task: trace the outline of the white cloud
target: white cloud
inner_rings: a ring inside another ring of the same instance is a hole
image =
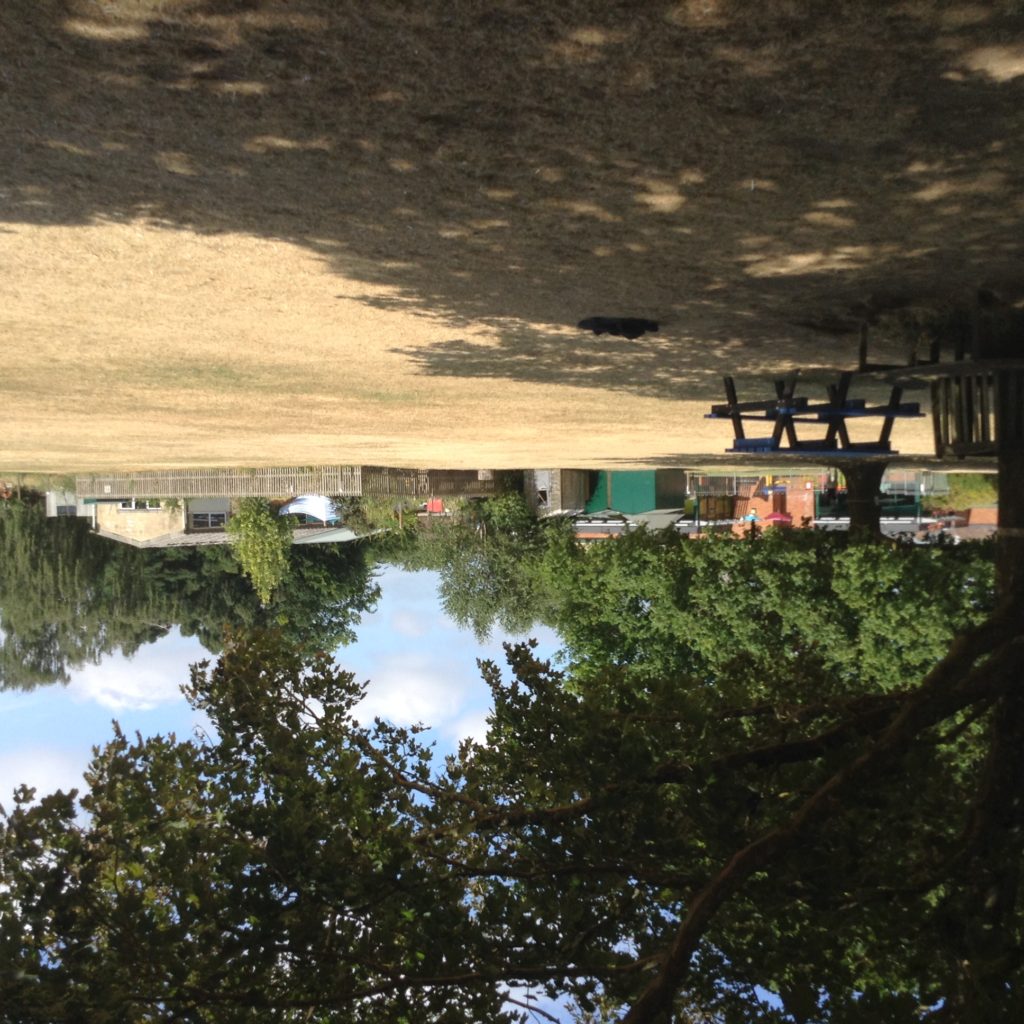
[[[465,713],[469,705],[488,696],[482,682],[444,659],[427,653],[405,652],[381,656],[375,664],[366,695],[356,712],[362,721],[371,721],[375,717],[381,717],[398,724],[407,725],[419,722],[434,727],[444,727]]]
[[[456,742],[470,738],[482,744],[486,739],[488,725],[487,720],[489,709],[480,711],[473,711],[457,719],[450,724],[447,731],[452,740]]]
[[[37,799],[57,790],[84,789],[83,773],[92,750],[57,749],[43,746],[33,746],[5,750],[0,756],[0,802],[8,812],[14,808],[12,793],[21,783],[35,788]]]
[[[476,659],[491,659],[504,669],[506,659],[501,645],[505,634],[498,633],[483,645],[445,616],[437,600],[438,574],[431,572],[408,573],[389,567],[379,577],[383,595],[375,614],[363,617],[356,644],[337,651],[338,661],[361,679],[369,679],[367,694],[356,714],[365,724],[377,716],[400,725],[423,724],[431,728],[441,753],[454,749],[466,736],[483,741],[486,735],[486,717],[492,705],[490,691],[482,679]],[[530,632],[542,641],[537,654],[546,654],[558,648],[557,636],[550,630],[542,628]]]
[[[141,648],[135,655],[129,658],[119,654],[109,656],[99,665],[88,665],[74,671],[66,692],[75,700],[94,703],[113,710],[151,710],[159,706],[184,700],[180,686],[189,680],[189,665],[208,656],[197,640],[172,635],[158,643]]]
[[[425,617],[412,610],[402,610],[394,612],[391,616],[390,628],[399,635],[406,637],[415,638],[425,636],[429,632],[431,625],[427,618],[435,619],[433,615]]]

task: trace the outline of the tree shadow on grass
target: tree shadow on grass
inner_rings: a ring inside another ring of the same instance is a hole
[[[365,299],[444,317],[454,325],[491,323],[501,336],[497,348],[452,340],[414,354],[424,373],[570,382],[654,394],[718,374],[722,347],[741,366],[755,365],[768,345],[785,361],[787,340],[825,364],[847,345],[833,339],[882,305],[961,300],[983,282],[1013,295],[1020,286],[1024,97],[1021,18],[1010,4],[958,10],[798,3],[751,6],[725,0],[622,7],[583,0],[538,9],[522,0],[485,7],[451,0],[344,7],[324,0],[90,4],[77,0],[8,0],[0,12],[5,165],[0,220],[40,226],[138,221],[207,234],[241,232],[302,245],[339,274],[373,287]],[[557,328],[594,314],[650,317],[667,324],[657,343],[595,350],[592,339],[563,336]]]
[[[785,356],[775,357],[771,346],[755,341],[695,339],[671,330],[634,340],[593,336],[585,331],[543,332],[529,325],[504,327],[497,342],[458,337],[423,348],[393,348],[413,363],[424,374],[443,377],[452,376],[485,379],[505,379],[538,384],[557,384],[578,387],[593,387],[653,398],[721,399],[722,376],[735,373],[739,364],[755,375],[769,375],[787,370]],[[836,346],[835,362],[849,362],[850,344]],[[811,376],[827,373],[825,366],[804,367],[801,372]]]

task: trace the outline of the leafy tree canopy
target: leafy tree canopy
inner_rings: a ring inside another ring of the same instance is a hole
[[[482,666],[495,703],[487,739],[436,765],[413,730],[356,724],[352,711],[363,690],[322,655],[302,655],[278,635],[237,636],[216,664],[194,670],[189,698],[211,716],[218,738],[206,744],[116,736],[94,759],[80,817],[70,796],[54,795],[33,806],[24,791],[0,828],[0,1003],[18,1009],[11,1020],[238,1020],[483,1021],[512,1016],[523,989],[571,999],[582,1019],[754,1021],[1019,1020],[1022,963],[1020,871],[1024,838],[1024,709],[1019,692],[1024,657],[1018,604],[984,613],[970,564],[943,572],[960,628],[936,660],[912,643],[894,652],[897,673],[850,667],[874,648],[887,613],[895,641],[908,569],[867,572],[854,551],[837,553],[828,587],[844,589],[850,659],[839,659],[840,634],[786,660],[787,643],[831,626],[811,600],[822,586],[794,561],[785,575],[802,598],[793,612],[740,629],[743,610],[723,599],[758,564],[741,561],[756,545],[733,543],[692,564],[674,547],[660,557],[679,560],[689,590],[716,579],[718,600],[702,609],[737,631],[730,650],[714,654],[714,627],[663,673],[646,667],[666,657],[645,634],[596,648],[585,631],[570,650],[588,650],[586,666],[571,659],[562,673],[535,659],[528,644],[508,648],[510,673]],[[639,544],[635,577],[655,572],[648,541]],[[763,1004],[757,987],[777,994],[781,1010]],[[607,558],[623,557],[629,547],[609,544]],[[792,616],[817,616],[797,631]]]
[[[496,626],[512,634],[528,632],[538,622],[554,628],[565,642],[574,677],[585,676],[590,665],[618,664],[635,673],[659,676],[681,671],[718,677],[725,671],[768,679],[776,672],[811,671],[839,690],[867,682],[884,687],[919,676],[942,655],[955,631],[984,617],[990,609],[994,584],[991,547],[984,545],[936,548],[851,543],[848,535],[770,529],[755,543],[740,543],[730,538],[692,542],[671,531],[652,533],[641,530],[582,548],[564,520],[535,521],[515,495],[500,502],[482,502],[476,515],[437,521],[399,561],[408,568],[433,568],[440,573],[440,599],[447,613],[482,639]]]
[[[575,676],[586,675],[588,665],[615,664],[640,677],[684,672],[717,680],[747,676],[763,680],[805,672],[839,692],[870,685],[885,689],[918,678],[943,655],[955,631],[982,620],[991,609],[994,580],[991,548],[974,545],[934,548],[848,544],[846,538],[806,531],[771,530],[753,544],[726,538],[691,542],[669,531],[655,535],[641,531],[584,549],[563,536],[549,546],[542,566],[547,577],[549,620],[565,640]]]
[[[246,576],[250,579],[262,604],[268,604],[274,591],[287,576],[292,538],[290,527],[285,519],[275,515],[266,501],[258,498],[245,498],[240,501],[238,508],[227,524],[227,530],[232,540],[232,547]]]
[[[185,636],[196,635],[208,651],[220,651],[225,628],[246,628],[274,623],[300,651],[331,650],[354,639],[354,628],[363,612],[372,609],[379,596],[365,544],[307,545],[293,548],[290,571],[264,607],[228,547],[219,545],[142,550],[94,536],[81,519],[47,519],[40,507],[9,500],[0,504],[0,687],[25,687],[68,680],[70,670],[119,650],[128,655],[177,626]]]
[[[0,687],[27,687],[43,683],[68,681],[68,666],[98,662],[103,655],[119,649],[128,654],[165,633],[168,625],[153,599],[149,575],[141,571],[143,552],[110,544],[91,534],[85,522],[74,519],[47,519],[39,505],[7,500],[0,507]]]
[[[439,595],[443,609],[455,622],[471,629],[480,641],[487,638],[495,626],[511,634],[525,634],[534,624],[544,619],[548,594],[541,566],[549,535],[569,529],[564,521],[539,523],[520,494],[512,493],[488,500],[468,502],[450,518],[434,519],[398,549],[391,542],[381,547],[382,557],[411,570],[430,569],[440,573]]]

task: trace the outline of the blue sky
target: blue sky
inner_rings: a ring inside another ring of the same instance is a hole
[[[93,747],[109,738],[113,718],[130,734],[138,730],[144,735],[173,732],[182,738],[205,726],[204,718],[190,709],[178,688],[188,677],[190,664],[210,656],[194,638],[184,638],[176,630],[157,643],[144,647],[131,658],[116,655],[72,671],[69,685],[42,687],[30,692],[0,691],[0,802],[9,807],[12,789],[22,781],[44,792],[78,786]],[[437,598],[437,574],[427,572],[408,573],[386,566],[379,577],[383,595],[375,614],[364,616],[356,643],[337,652],[338,664],[371,683],[363,707],[367,720],[377,715],[401,724],[428,723],[440,753],[454,749],[461,737],[482,737],[490,697],[476,666],[477,658],[490,658],[503,665],[502,634],[481,645],[469,631],[461,630],[444,615]],[[559,646],[554,632],[542,628],[533,633],[541,643],[539,653],[550,657]]]
[[[109,739],[114,718],[129,735],[137,730],[144,735],[173,732],[182,738],[206,727],[205,718],[190,708],[178,688],[189,677],[189,664],[210,657],[195,638],[185,638],[177,632],[139,650],[132,659],[116,655],[72,671],[69,685],[0,692],[0,802],[10,809],[13,788],[23,782],[43,792],[79,787],[93,747]],[[439,756],[453,749],[466,736],[482,737],[491,696],[481,679],[476,659],[491,659],[504,666],[503,641],[513,638],[499,633],[483,644],[450,621],[441,610],[437,595],[438,576],[430,572],[408,573],[386,566],[378,578],[383,593],[376,612],[363,618],[356,643],[335,652],[338,664],[370,683],[362,708],[367,721],[378,715],[400,724],[429,723]],[[559,647],[556,634],[545,628],[531,633],[541,642],[537,653],[550,658]],[[541,997],[536,1005],[559,1016],[562,1009]]]
[[[206,727],[204,718],[190,709],[178,688],[189,676],[189,665],[210,656],[194,638],[185,638],[175,631],[129,658],[118,655],[72,671],[69,685],[41,687],[33,691],[0,691],[0,802],[10,808],[12,788],[23,781],[43,792],[79,786],[93,746],[103,743],[111,734],[111,721],[116,718],[127,733],[155,734],[173,732],[182,738]],[[439,755],[454,749],[461,737],[482,735],[491,697],[478,672],[477,659],[489,658],[504,666],[503,641],[511,638],[501,633],[482,644],[443,615],[437,596],[437,573],[407,573],[387,566],[378,577],[383,594],[376,612],[363,618],[356,643],[335,653],[339,664],[370,683],[363,708],[366,720],[378,715],[400,724],[430,723]],[[551,658],[559,647],[557,635],[545,628],[531,632],[539,641],[538,655]],[[564,1008],[534,992],[535,1005],[562,1021],[569,1019]]]

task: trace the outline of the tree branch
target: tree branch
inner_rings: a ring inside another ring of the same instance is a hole
[[[1005,606],[982,626],[956,639],[946,657],[930,672],[885,731],[876,741],[836,772],[794,812],[789,821],[738,850],[694,898],[669,947],[657,976],[649,983],[623,1019],[623,1024],[651,1024],[668,1011],[677,990],[691,968],[693,953],[718,910],[752,874],[793,846],[809,826],[838,812],[841,806],[836,798],[844,789],[899,751],[912,738],[950,713],[950,698],[960,691],[968,694],[988,690],[981,677],[999,674],[1002,687],[1008,681],[1002,677],[1016,653],[1008,642],[1020,631],[1020,613],[1011,605]],[[987,655],[996,644],[1005,645],[973,671],[974,663]],[[953,700],[953,711],[962,706]],[[961,684],[960,679],[967,672],[969,677]]]
[[[555,1024],[561,1024],[561,1019],[535,1005],[525,1001],[521,1001],[510,996],[506,995],[504,1000],[508,1003],[522,1008]]]

